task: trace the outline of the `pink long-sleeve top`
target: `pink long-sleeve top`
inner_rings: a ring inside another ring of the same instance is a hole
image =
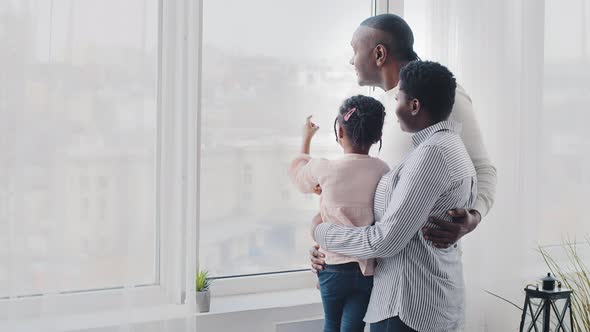
[[[307,154],[302,154],[292,161],[289,172],[292,180],[299,190],[305,193],[312,193],[315,187],[319,184],[322,190],[320,201],[320,213],[323,221],[356,227],[372,225],[374,221],[373,206],[375,190],[382,176],[389,172],[389,168],[386,163],[377,158],[361,154],[344,154],[341,158],[334,160],[329,160],[321,158],[313,158]],[[326,264],[334,265],[352,262],[358,262],[363,275],[373,275],[374,269],[374,260],[362,260],[333,253],[320,249],[320,251],[326,255],[325,260]]]

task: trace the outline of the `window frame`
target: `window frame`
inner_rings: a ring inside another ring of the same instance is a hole
[[[124,308],[137,309],[169,304],[181,305],[189,308],[194,306],[195,292],[194,277],[199,265],[199,221],[200,133],[202,26],[203,1],[182,0],[172,1],[158,0],[158,70],[157,105],[158,118],[157,215],[156,283],[152,285],[129,285],[107,289],[97,289],[0,298],[0,320],[7,319],[13,321],[50,318],[93,313],[117,309],[124,303]],[[307,270],[295,270],[244,276],[232,276],[216,278],[212,291],[215,296],[222,296],[314,287],[315,276]],[[403,14],[403,0],[371,0],[373,14],[390,13]]]
[[[212,291],[212,296],[227,296],[266,292],[270,292],[315,287],[317,279],[309,269],[297,269],[286,271],[274,271],[257,274],[220,276],[212,278],[213,282]],[[370,11],[373,15],[377,15],[387,13],[393,13],[397,15],[403,16],[404,0],[372,0],[370,6]],[[374,88],[369,88],[368,94],[374,94]]]
[[[126,285],[105,289],[94,289],[11,296],[0,299],[0,321],[18,322],[69,317],[76,315],[91,314],[117,309],[133,310],[164,305],[194,305],[195,291],[194,276],[196,272],[197,260],[198,224],[197,220],[198,202],[198,163],[199,135],[200,79],[199,73],[201,63],[200,50],[202,1],[181,0],[173,1],[158,0],[157,119],[157,160],[154,180],[156,184],[156,251],[154,255],[156,260],[155,283],[148,285]]]

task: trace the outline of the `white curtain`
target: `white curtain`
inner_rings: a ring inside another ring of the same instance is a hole
[[[107,318],[112,322],[139,320],[134,310],[150,306],[183,303],[194,304],[194,280],[196,261],[196,173],[197,132],[196,127],[196,92],[198,39],[195,35],[199,11],[197,2],[179,1],[164,5],[157,0],[146,1],[4,0],[0,2],[0,141],[0,330],[14,330],[5,326],[53,321],[66,325],[46,326],[47,330],[95,323],[60,317],[104,311],[114,313]]]
[[[3,1],[0,5],[2,51],[0,57],[3,69],[0,75],[1,168],[0,179],[0,231],[3,245],[0,273],[0,298],[156,283],[156,245],[155,200],[157,70],[157,1],[135,1],[119,6],[117,1],[90,1],[83,4],[68,0],[49,1]]]
[[[548,246],[560,244],[562,239],[581,240],[590,229],[584,207],[584,197],[589,197],[590,141],[584,133],[590,115],[586,110],[590,100],[590,61],[588,48],[590,32],[588,24],[590,0],[499,0],[493,1],[475,0],[405,0],[404,15],[415,34],[417,51],[422,58],[438,61],[448,66],[471,96],[490,156],[498,169],[498,188],[495,206],[476,231],[465,238],[464,260],[468,299],[467,331],[508,331],[517,329],[521,313],[514,307],[483,292],[487,290],[523,305],[525,285],[535,281],[548,271],[535,250],[539,245]]]

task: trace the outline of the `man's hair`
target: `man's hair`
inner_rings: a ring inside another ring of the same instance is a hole
[[[381,148],[382,140],[381,140],[385,114],[385,109],[382,103],[369,96],[357,95],[347,99],[342,103],[337,116],[334,122],[334,131],[338,142],[338,136],[336,130],[337,121],[344,130],[354,146],[358,148],[369,148],[374,144],[380,142],[379,151]]]
[[[383,31],[388,35],[388,40],[379,41],[379,43],[384,45],[389,53],[391,53],[396,60],[401,61],[408,61],[419,60],[418,56],[413,49],[414,40],[413,33],[411,29],[404,19],[399,16],[392,14],[382,14],[367,18],[359,25]]]
[[[402,68],[400,74],[400,90],[404,92],[410,99],[417,99],[435,121],[439,122],[447,119],[451,113],[455,99],[456,81],[454,75],[444,66],[438,63],[429,61],[412,61]]]

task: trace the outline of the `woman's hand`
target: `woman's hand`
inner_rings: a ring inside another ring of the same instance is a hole
[[[319,271],[323,270],[325,262],[324,259],[325,257],[326,256],[319,251],[320,246],[316,243],[309,251],[310,258],[311,264],[311,270],[313,273],[317,273]]]
[[[317,184],[315,188],[314,186],[314,190],[313,190],[316,195],[321,195],[322,191],[321,187],[318,183],[318,186]]]
[[[324,268],[325,260],[324,262],[325,255],[319,251],[320,246],[316,243],[309,251],[311,263],[311,268],[312,272],[316,273]],[[313,239],[314,237],[314,233],[317,226],[323,222],[320,212],[313,217],[311,225],[311,233]]]

